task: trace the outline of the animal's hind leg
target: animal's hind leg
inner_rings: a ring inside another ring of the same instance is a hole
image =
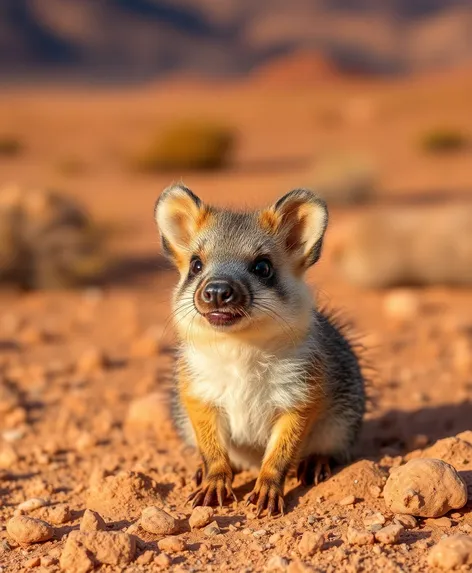
[[[317,484],[330,478],[331,476],[331,467],[330,458],[327,456],[313,454],[300,461],[297,471],[297,479],[305,486]]]

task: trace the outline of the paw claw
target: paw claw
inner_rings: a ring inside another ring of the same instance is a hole
[[[202,486],[193,492],[187,499],[187,503],[193,500],[192,505],[193,508],[200,505],[204,506],[208,506],[212,505],[216,502],[221,508],[227,495],[232,495],[234,499],[236,498],[231,487],[231,482],[232,476],[225,474],[219,473],[214,475],[209,474],[204,480],[203,478]]]
[[[297,478],[303,486],[313,485],[318,485],[321,481],[325,481],[331,477],[330,461],[328,457],[313,455],[299,463],[297,470]]]
[[[282,492],[279,484],[274,482],[267,482],[261,484],[257,483],[253,492],[249,496],[245,505],[256,504],[256,516],[258,519],[266,508],[267,510],[267,516],[271,517],[277,513],[283,514],[284,505]]]

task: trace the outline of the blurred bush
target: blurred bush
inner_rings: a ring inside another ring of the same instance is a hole
[[[331,154],[320,157],[316,162],[314,172],[309,183],[329,204],[348,205],[358,204],[366,202],[374,195],[377,181],[377,172],[372,162],[366,157],[355,154]]]
[[[434,206],[402,207],[381,207],[366,209],[337,229],[336,233],[331,239],[335,264],[346,280],[360,286],[380,288],[384,287],[434,285],[472,285],[472,203],[464,203]]]
[[[434,128],[424,133],[420,138],[420,145],[423,150],[427,152],[434,153],[454,152],[463,149],[470,143],[466,135],[458,129],[452,128]]]
[[[92,222],[80,205],[70,198],[57,192],[41,189],[26,190],[15,186],[0,190],[0,282],[15,284],[25,289],[38,289],[76,286],[97,279],[105,269],[106,263],[103,248],[102,233]]]
[[[5,135],[0,135],[0,156],[14,156],[19,154],[22,150],[23,146],[20,140],[16,137],[12,135],[8,135],[4,134]]]
[[[232,130],[224,126],[209,122],[189,121],[177,122],[166,127],[139,153],[132,159],[132,164],[135,169],[143,171],[152,171],[182,169],[189,170],[209,170],[222,168],[228,161],[235,144],[235,136]]]

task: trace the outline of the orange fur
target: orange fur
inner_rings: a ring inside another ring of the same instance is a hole
[[[260,213],[259,218],[259,223],[262,229],[271,234],[275,234],[279,223],[279,219],[275,213],[271,209],[266,209]]]

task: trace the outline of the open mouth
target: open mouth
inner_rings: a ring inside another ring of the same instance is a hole
[[[220,326],[224,327],[233,325],[243,318],[244,314],[230,311],[223,311],[222,310],[209,312],[204,314],[205,317],[212,326]]]

